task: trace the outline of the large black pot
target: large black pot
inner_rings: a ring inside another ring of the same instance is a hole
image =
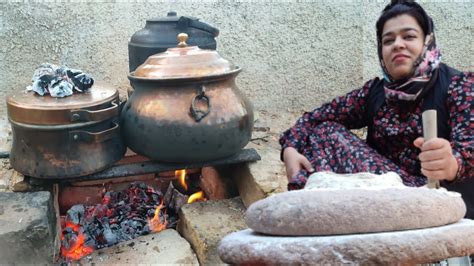
[[[196,18],[184,16],[177,16],[176,12],[169,12],[166,17],[153,18],[147,20],[144,28],[136,32],[131,38],[128,45],[129,53],[129,69],[131,73],[150,56],[157,53],[164,52],[168,49],[176,46],[176,36],[180,33],[187,33],[190,37],[188,41],[190,45],[198,46],[203,49],[216,49],[216,43],[215,38],[218,34],[219,30],[203,22]]]

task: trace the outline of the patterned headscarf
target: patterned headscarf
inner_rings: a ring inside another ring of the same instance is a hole
[[[380,63],[383,71],[385,80],[384,85],[385,96],[388,100],[396,102],[403,101],[417,101],[423,97],[433,86],[437,79],[438,73],[438,69],[441,57],[440,50],[437,46],[433,29],[432,19],[423,12],[423,14],[428,23],[428,29],[425,33],[425,43],[421,54],[414,63],[414,70],[413,75],[403,79],[395,81],[388,72],[383,61],[381,50],[382,50],[382,41],[378,38],[378,51]]]

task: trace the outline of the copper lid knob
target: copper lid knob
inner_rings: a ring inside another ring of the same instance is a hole
[[[186,42],[188,38],[188,35],[185,33],[181,33],[179,34],[178,34],[177,38],[179,42],[178,45],[178,47],[182,48],[187,47],[187,43]]]

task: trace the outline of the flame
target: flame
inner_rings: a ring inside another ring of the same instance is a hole
[[[178,178],[181,185],[185,190],[186,191],[188,190],[188,186],[186,182],[186,170],[184,169],[182,170],[176,170],[175,173],[175,177],[177,177]]]
[[[187,202],[188,204],[191,203],[198,201],[206,201],[206,199],[203,191],[198,191],[200,192],[197,192],[193,194],[189,197]]]
[[[176,170],[175,173],[175,177],[178,178],[180,185],[185,189],[183,190],[188,191],[188,185],[186,182],[186,170],[184,169],[180,170]],[[194,193],[190,196],[189,197],[187,202],[188,204],[197,201],[203,201],[207,200],[205,196],[203,191],[202,191]]]
[[[148,223],[149,227],[152,232],[157,232],[161,231],[165,229],[167,224],[166,217],[163,222],[161,222],[160,215],[160,211],[164,206],[162,201],[159,206],[157,206],[156,210],[155,208],[154,217],[150,219],[148,217]]]
[[[67,249],[66,247],[62,246],[61,247],[61,255],[65,258],[69,260],[78,260],[84,256],[91,254],[94,250],[92,247],[86,246],[84,245],[85,241],[85,237],[83,233],[81,232],[80,231],[80,225],[69,222],[66,222],[65,228],[71,228],[76,234],[77,232],[77,237],[74,242],[72,246]],[[64,235],[62,235],[61,237],[62,241],[64,239]]]

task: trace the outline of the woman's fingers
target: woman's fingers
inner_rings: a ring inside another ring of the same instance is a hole
[[[285,161],[285,166],[288,180],[289,180],[295,175],[296,175],[301,168],[297,162],[298,161],[292,161],[291,163],[287,161]]]
[[[301,154],[297,152],[297,150],[291,147],[287,147],[289,148],[285,148],[283,155],[284,162],[286,170],[288,180],[289,180],[298,173],[301,169],[305,169],[309,172],[314,172],[314,170],[311,164],[307,158]]]
[[[424,151],[419,154],[419,159],[422,163],[424,162],[440,160],[446,159],[446,158],[451,156],[452,154],[452,150],[448,148],[443,148],[434,150],[430,150]]]
[[[298,162],[298,156],[299,154],[296,149],[295,149],[291,147],[286,147],[283,153],[283,157],[286,171],[288,180],[290,180],[292,176],[294,176],[301,168],[301,167]]]
[[[450,172],[448,169],[429,170],[422,168],[421,173],[422,171],[422,174],[429,178],[439,180],[446,180],[451,181],[455,178],[454,177]]]
[[[441,138],[435,138],[427,141],[422,144],[422,151],[434,150],[441,149],[446,147],[450,147],[450,145],[449,141],[446,140]]]
[[[440,160],[444,160],[448,159],[453,156],[452,155],[452,149],[449,142],[447,140],[436,138],[438,139],[433,139],[429,141],[425,142],[421,148],[422,152],[419,155],[419,159],[422,163],[425,162]]]
[[[434,160],[423,162],[421,164],[422,169],[431,171],[442,170],[449,162],[445,159],[441,159],[439,160]]]
[[[429,178],[433,179],[444,180],[442,179],[452,180],[454,179],[458,168],[458,165],[456,160],[452,153],[452,149],[449,142],[447,140],[439,138],[430,139],[429,141],[424,142],[422,138],[417,138],[414,142],[415,146],[421,149],[421,153],[419,154],[419,158],[421,165],[421,170],[422,174]]]
[[[420,148],[421,148],[424,142],[424,138],[422,137],[418,137],[413,143],[415,147]]]
[[[300,162],[301,164],[307,172],[311,173],[315,171],[312,165],[309,161],[305,156],[301,155]]]

